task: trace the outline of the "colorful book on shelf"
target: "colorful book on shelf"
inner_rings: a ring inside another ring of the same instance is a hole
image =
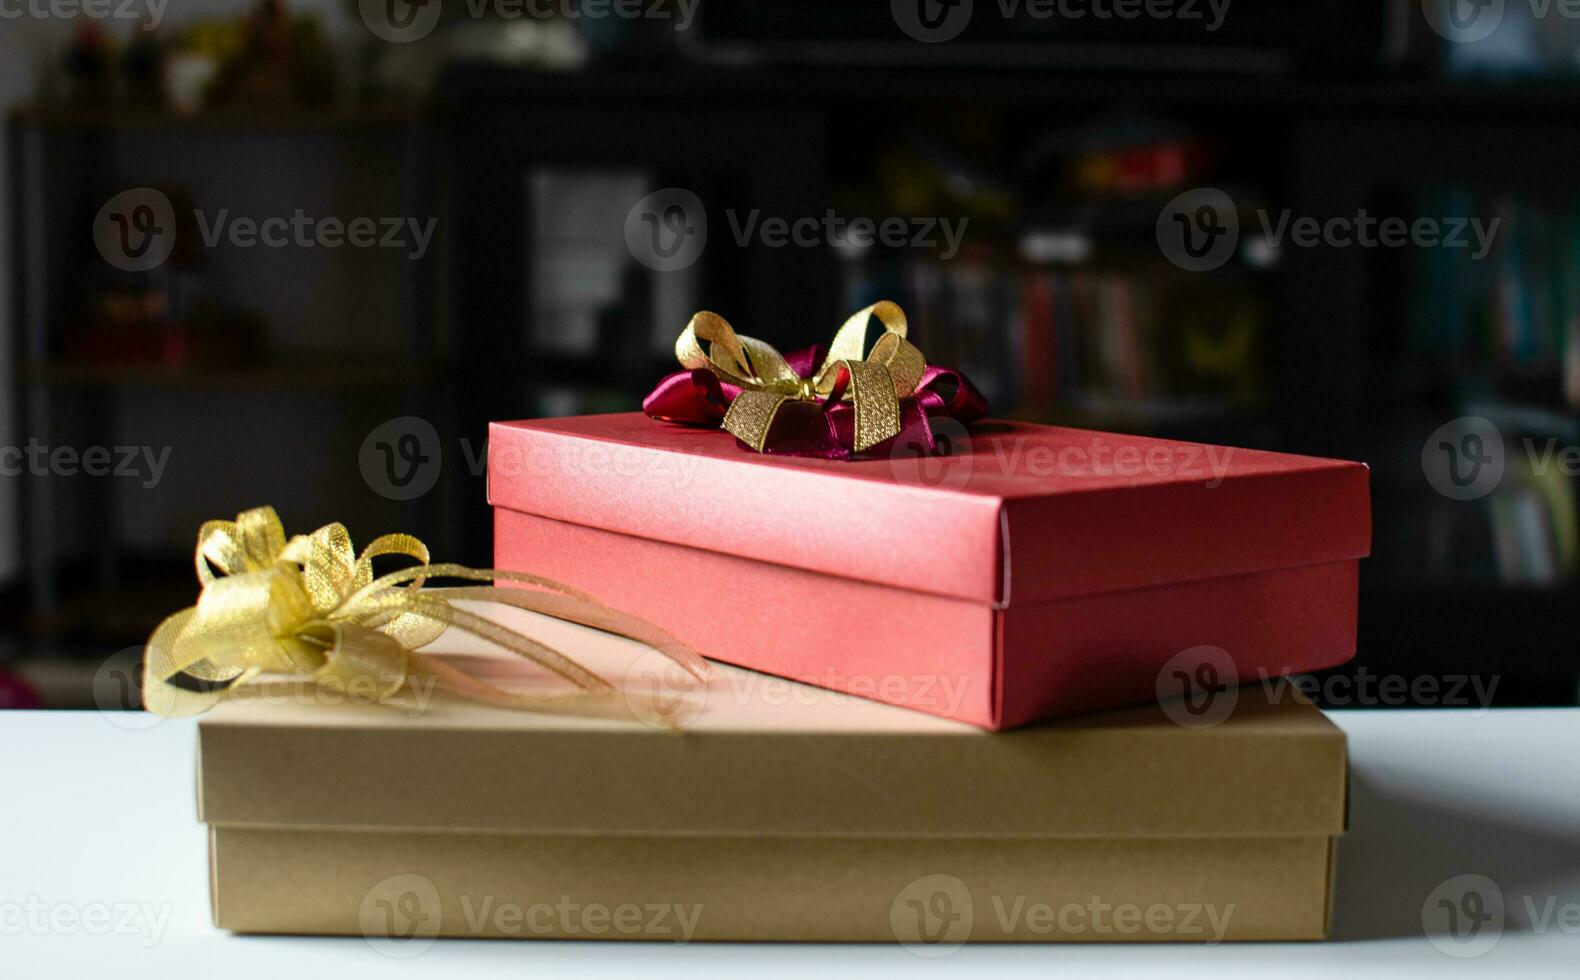
[[[916,337],[933,358],[967,370],[1002,414],[1048,417],[1063,408],[1082,413],[1099,404],[1111,411],[1155,418],[1181,418],[1180,406],[1253,404],[1266,388],[1261,351],[1262,315],[1246,282],[1212,287],[1172,269],[1026,265],[1011,258],[978,255],[942,262],[925,259],[896,260],[904,271],[901,295]],[[846,284],[847,299],[868,295],[871,284],[890,278],[889,266],[853,267]]]
[[[1534,463],[1526,452],[1509,453],[1509,464],[1502,485],[1486,499],[1492,532],[1494,558],[1499,580],[1512,585],[1549,586],[1574,576],[1580,554],[1580,540],[1577,536],[1576,498],[1571,479],[1553,459],[1543,464]]]
[[[1415,249],[1415,283],[1409,332],[1411,350],[1455,376],[1470,375],[1470,384],[1551,374],[1562,379],[1556,395],[1572,406],[1580,405],[1580,361],[1573,350],[1580,319],[1580,204],[1558,207],[1511,194],[1478,194],[1460,186],[1423,193],[1418,200],[1421,215],[1478,216],[1497,222],[1487,254],[1479,256],[1479,243],[1473,240],[1465,246]]]

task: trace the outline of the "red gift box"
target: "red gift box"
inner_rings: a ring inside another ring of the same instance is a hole
[[[499,423],[489,429],[489,500],[496,513],[495,566],[557,578],[661,626],[706,656],[823,687],[945,715],[991,729],[1181,693],[1194,713],[1206,687],[1337,666],[1354,654],[1358,563],[1371,547],[1368,472],[1364,464],[1021,423],[981,422],[949,458],[906,455],[850,462],[755,454],[724,433],[666,425],[632,413]]]

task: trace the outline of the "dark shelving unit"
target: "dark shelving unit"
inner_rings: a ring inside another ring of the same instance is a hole
[[[273,147],[306,142],[337,153],[349,145],[379,152],[378,167],[397,166],[397,196],[382,206],[389,214],[433,214],[438,206],[432,122],[424,113],[400,107],[240,109],[187,115],[126,108],[20,108],[8,120],[12,159],[17,333],[15,359],[22,433],[49,444],[64,429],[99,443],[109,440],[125,407],[155,398],[175,404],[174,414],[223,422],[239,398],[295,403],[334,416],[344,405],[384,404],[388,415],[431,415],[449,376],[440,349],[436,312],[436,254],[411,264],[399,283],[407,318],[401,349],[295,350],[267,345],[263,355],[219,363],[83,359],[63,352],[63,336],[80,311],[84,283],[97,270],[88,221],[104,200],[132,185],[120,170],[128,152],[147,147]],[[137,641],[176,605],[168,597],[195,595],[189,564],[173,554],[129,548],[122,539],[125,517],[114,486],[99,484],[59,490],[60,480],[24,480],[22,503],[26,577],[19,595],[25,610],[17,623],[23,636],[45,648],[94,656]],[[434,500],[418,500],[402,508],[403,526],[432,539],[440,527]],[[263,454],[290,452],[255,429],[252,416],[237,416],[237,441],[256,440]],[[157,185],[165,179],[162,166],[140,166],[136,179]],[[324,502],[335,509],[355,522],[360,502]],[[356,468],[357,446],[353,441],[334,462]],[[205,284],[217,296],[228,291],[225,282]],[[351,280],[344,285],[351,297],[366,284]],[[290,214],[292,201],[279,201],[279,213]],[[223,515],[189,515],[198,521]],[[319,472],[321,461],[304,465]]]

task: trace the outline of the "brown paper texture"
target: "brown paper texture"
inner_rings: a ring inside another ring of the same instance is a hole
[[[1331,844],[1344,827],[1346,758],[1344,734],[1288,687],[1241,686],[1224,721],[1200,730],[1183,727],[1160,705],[1108,712],[999,733],[723,665],[704,690],[667,690],[661,657],[630,641],[511,609],[512,624],[572,654],[618,684],[663,696],[683,731],[663,727],[648,697],[600,718],[504,711],[411,692],[396,705],[330,704],[311,688],[278,684],[209,713],[200,723],[200,811],[211,827],[215,922],[235,931],[373,935],[458,935],[660,940],[900,940],[926,950],[961,941],[1197,941],[1321,938],[1327,928]],[[506,660],[477,660],[525,688],[550,682]],[[670,934],[645,924],[626,906],[669,908]],[[487,652],[442,638],[435,648],[475,657]]]

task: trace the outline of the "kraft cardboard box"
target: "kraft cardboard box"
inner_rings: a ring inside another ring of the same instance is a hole
[[[1160,673],[1180,652],[1207,646],[1223,650],[1224,681],[1308,672],[1346,662],[1355,651],[1358,563],[1371,547],[1368,472],[1363,464],[1021,423],[980,422],[950,457],[834,461],[754,454],[725,433],[666,425],[635,413],[493,424],[489,444],[489,499],[496,511],[495,566],[555,577],[657,624],[710,658],[940,714],[992,729],[1156,698]],[[961,696],[943,703],[917,679],[949,679]]]
[[[705,686],[683,689],[656,653],[629,641],[513,609],[500,617],[582,660],[632,694],[630,703],[599,717],[518,713],[408,692],[392,705],[343,704],[299,683],[262,684],[200,720],[199,809],[210,826],[214,922],[236,932],[361,935],[396,952],[437,936],[590,939],[900,941],[926,956],[965,941],[1216,941],[1321,939],[1328,928],[1332,848],[1345,820],[1346,756],[1344,735],[1291,690],[1258,684],[1228,691],[1207,725],[1174,703],[1081,716],[1003,733],[723,665]],[[435,644],[523,690],[552,681],[462,639]]]

